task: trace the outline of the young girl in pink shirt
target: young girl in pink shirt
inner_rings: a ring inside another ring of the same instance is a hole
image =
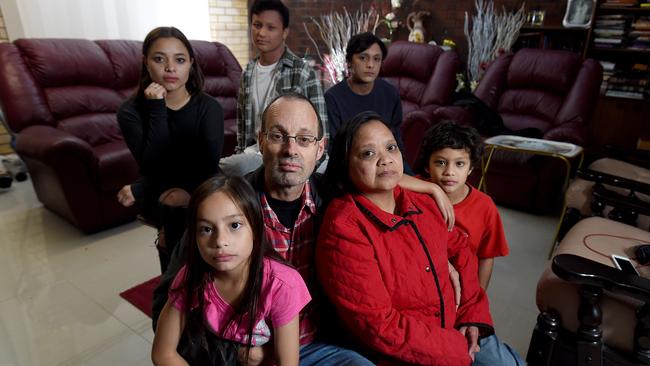
[[[187,245],[185,266],[178,273],[170,289],[169,299],[161,313],[153,345],[152,358],[156,365],[197,363],[204,364],[234,364],[241,353],[246,364],[250,347],[263,345],[273,337],[276,365],[298,365],[299,345],[298,313],[312,299],[300,274],[294,269],[284,264],[264,238],[262,212],[257,196],[247,181],[239,177],[218,176],[208,180],[197,189],[190,200],[186,240],[195,245]],[[243,352],[237,352],[242,346],[248,348]]]

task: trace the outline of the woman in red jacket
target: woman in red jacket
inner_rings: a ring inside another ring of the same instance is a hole
[[[404,190],[397,184],[403,173],[402,158],[393,134],[378,114],[364,111],[343,126],[335,138],[331,158],[336,164],[330,164],[326,176],[334,191],[335,198],[329,205],[321,228],[317,250],[317,264],[318,274],[326,293],[335,306],[345,328],[351,332],[355,341],[376,353],[380,364],[406,363],[428,365],[525,365],[520,357],[494,336],[486,293],[479,287],[477,275],[477,260],[468,247],[465,234],[457,230],[448,231],[440,212],[429,196]],[[447,272],[449,259],[460,274],[462,289],[461,304],[456,308],[453,288]]]

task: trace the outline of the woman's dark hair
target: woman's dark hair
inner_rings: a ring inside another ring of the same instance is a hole
[[[283,28],[288,28],[290,19],[289,10],[283,2],[279,0],[257,0],[253,2],[250,8],[249,15],[249,23],[252,23],[252,15],[258,15],[264,11],[270,10],[277,11],[280,15],[282,19],[283,24]]]
[[[373,111],[365,111],[358,114],[342,125],[338,130],[334,139],[329,161],[325,176],[326,181],[333,197],[338,197],[348,193],[357,192],[357,189],[351,180],[349,174],[349,154],[358,130],[365,124],[372,121],[378,121],[384,124],[388,129],[392,131],[389,124],[377,113]]]
[[[471,127],[461,126],[452,121],[442,121],[427,130],[423,138],[419,153],[413,167],[413,172],[424,177],[431,177],[427,171],[429,160],[432,153],[446,148],[466,150],[469,154],[470,158],[471,168],[478,165],[482,155],[483,147],[482,139],[477,130]]]
[[[193,61],[191,65],[188,80],[185,86],[188,92],[193,95],[202,91],[204,83],[204,77],[195,57],[194,51],[189,41],[181,31],[174,27],[158,27],[149,32],[145,38],[142,48],[142,53],[143,57],[142,66],[138,88],[134,96],[136,101],[142,101],[144,98],[144,90],[153,82],[146,67],[146,59],[151,48],[154,42],[161,38],[176,38],[184,45],[188,52],[191,61]]]
[[[191,342],[207,348],[206,332],[209,332],[205,322],[205,297],[206,287],[213,279],[214,268],[204,261],[199,252],[197,242],[197,217],[199,206],[210,196],[219,192],[225,193],[243,213],[252,231],[253,247],[250,258],[248,279],[244,289],[242,300],[235,308],[232,316],[218,332],[217,336],[221,336],[234,322],[240,324],[245,314],[249,314],[249,323],[245,325],[248,336],[247,348],[251,347],[252,335],[260,301],[260,295],[263,276],[263,263],[264,257],[270,257],[279,261],[283,261],[268,242],[264,234],[264,228],[261,205],[257,194],[248,182],[242,177],[218,175],[209,179],[200,185],[193,194],[188,205],[188,219],[185,250],[184,254],[187,270],[179,288],[173,289],[185,298],[185,304],[184,313],[186,321],[185,334]],[[209,354],[211,349],[206,349]],[[191,304],[197,304],[192,308]]]
[[[366,32],[352,36],[348,42],[346,49],[346,61],[351,63],[353,55],[361,53],[369,48],[374,44],[378,44],[381,50],[382,54],[382,60],[386,58],[388,52],[386,47],[384,43],[375,35],[371,32]]]

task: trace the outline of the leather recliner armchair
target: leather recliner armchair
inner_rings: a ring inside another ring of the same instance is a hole
[[[522,49],[517,52],[502,55],[490,65],[475,91],[475,95],[500,114],[506,128],[514,131],[532,128],[540,130],[544,139],[571,143],[586,147],[589,140],[589,124],[597,99],[602,78],[602,66],[593,59],[582,60],[580,55],[565,51],[537,49]],[[547,212],[558,207],[561,200],[562,175],[565,169],[557,159],[514,152],[498,151],[493,157],[487,180],[488,192],[497,203],[521,208],[535,212]]]
[[[402,134],[408,163],[413,164],[417,156],[424,133],[431,125],[437,121],[434,117],[434,112],[439,109],[450,104],[456,85],[456,75],[460,69],[460,61],[458,55],[453,51],[445,51],[438,46],[402,41],[395,41],[389,46],[387,56],[382,65],[380,76],[392,84],[399,90],[403,111]]]
[[[136,213],[134,208],[124,208],[116,201],[116,193],[124,185],[136,181],[138,174],[137,165],[125,144],[114,114],[122,102],[135,91],[140,73],[142,43],[138,41],[114,40],[95,41],[76,39],[21,39],[11,43],[0,44],[0,106],[4,112],[6,121],[16,138],[16,151],[27,165],[38,198],[46,207],[60,215],[85,232],[95,232],[133,219]],[[224,108],[226,140],[223,154],[233,149],[236,139],[235,130],[236,97],[241,69],[235,58],[225,46],[216,42],[192,41],[197,60],[206,76],[206,91],[217,99]]]

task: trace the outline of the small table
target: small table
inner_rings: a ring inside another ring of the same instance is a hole
[[[577,168],[581,168],[584,158],[584,149],[580,146],[574,144],[563,142],[509,135],[497,135],[484,140],[485,148],[489,151],[486,162],[481,164],[482,174],[478,189],[485,191],[486,181],[486,175],[489,169],[492,158],[496,150],[504,150],[521,152],[536,155],[548,156],[562,160],[566,166],[566,173],[562,189],[563,193],[567,188],[571,172],[571,163],[570,159],[580,156]],[[566,200],[563,198],[563,206],[560,221],[557,227],[549,258],[556,246],[555,242],[566,211]]]

